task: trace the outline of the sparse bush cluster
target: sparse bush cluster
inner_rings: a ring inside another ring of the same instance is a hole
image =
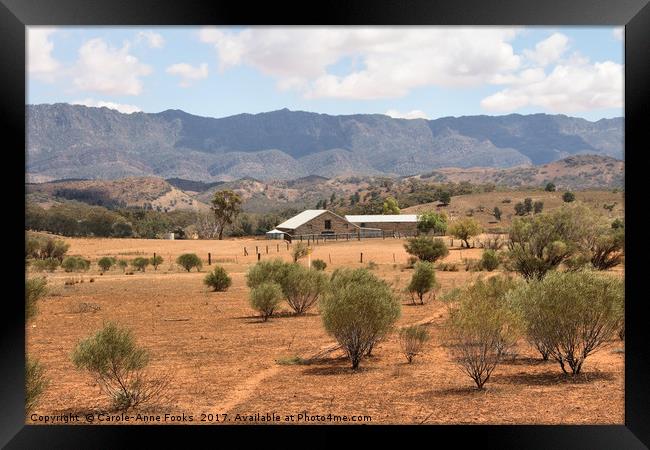
[[[204,284],[210,287],[215,291],[225,291],[231,286],[232,282],[226,271],[223,267],[217,266],[213,271],[206,275],[204,279]]]
[[[420,236],[418,237],[409,238],[404,246],[407,252],[422,261],[434,262],[448,255],[449,251],[446,245],[442,239],[425,236]]]
[[[90,266],[90,260],[84,258],[79,256],[67,256],[63,261],[61,265],[65,272],[84,272],[89,270]]]
[[[202,262],[200,258],[196,254],[192,253],[182,254],[177,258],[176,263],[182,267],[189,273],[195,267],[198,273],[202,267]]]

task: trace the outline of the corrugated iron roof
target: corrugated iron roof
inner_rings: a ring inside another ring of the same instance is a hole
[[[295,229],[309,221],[319,216],[328,210],[306,210],[276,226],[276,228]]]
[[[367,223],[390,222],[400,223],[407,222],[411,223],[413,222],[417,222],[417,214],[401,214],[399,215],[346,215],[345,219],[352,223]]]
[[[272,229],[274,230],[271,230],[265,233],[268,234],[283,234],[285,233],[281,231],[276,229]]]

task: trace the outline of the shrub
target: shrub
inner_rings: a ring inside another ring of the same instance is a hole
[[[423,261],[435,262],[437,260],[443,258],[449,254],[449,251],[446,245],[442,239],[425,236],[421,236],[417,237],[409,238],[404,245],[407,252],[412,255]]]
[[[416,256],[409,256],[407,260],[407,262],[406,267],[409,268],[409,269],[414,267],[415,265],[419,260]]]
[[[548,182],[545,187],[545,191],[549,192],[553,192],[556,190],[556,186],[551,182]]]
[[[157,270],[157,267],[163,263],[164,261],[163,257],[159,255],[155,255],[150,259],[150,263],[154,268],[154,270]]]
[[[327,266],[326,262],[320,259],[314,259],[311,264],[314,269],[320,271],[324,271]]]
[[[445,323],[445,344],[456,362],[461,368],[475,383],[478,389],[482,389],[496,367],[503,357],[516,342],[519,326],[518,317],[506,301],[506,293],[518,284],[510,278],[497,276],[484,280],[479,280],[467,288],[454,290],[446,298],[451,302],[448,317]]]
[[[428,331],[423,326],[413,325],[400,330],[399,335],[401,349],[409,364],[412,363],[413,358],[420,353],[426,341],[428,341],[430,337]]]
[[[415,304],[415,298],[419,298],[420,304],[424,304],[424,297],[427,293],[432,292],[436,284],[434,265],[430,262],[422,261],[424,262],[419,262],[415,265],[415,269],[407,289],[411,296],[413,304]]]
[[[213,288],[213,291],[225,291],[231,286],[232,282],[226,271],[223,267],[217,266],[212,272],[208,273],[204,279],[204,284]]]
[[[90,261],[86,259],[79,256],[69,256],[64,259],[61,265],[65,272],[72,272],[87,271],[90,267]]]
[[[104,392],[110,397],[113,407],[120,410],[127,410],[154,399],[161,395],[168,386],[168,380],[164,378],[150,378],[143,372],[149,361],[149,355],[146,350],[137,346],[131,331],[112,322],[104,325],[102,329],[93,335],[79,342],[74,349],[72,356],[72,361],[77,369],[85,370],[91,374]]]
[[[42,365],[37,360],[26,358],[25,369],[25,407],[27,415],[30,414],[38,403],[42,394],[49,384],[49,380],[45,376],[45,371]]]
[[[489,249],[484,249],[480,262],[480,266],[481,270],[493,271],[499,266],[500,262],[499,256],[495,250]]]
[[[35,259],[44,259],[53,258],[57,260],[60,264],[69,248],[69,244],[62,240],[50,237],[28,233],[27,235],[26,248],[26,256]]]
[[[150,261],[148,258],[140,257],[136,257],[131,261],[131,265],[136,269],[139,271],[145,272],[146,267],[149,265]]]
[[[533,203],[532,198],[525,198],[524,201],[524,208],[526,213],[531,213],[529,212],[533,211]]]
[[[319,271],[312,271],[302,266],[292,264],[288,268],[280,285],[289,305],[297,315],[303,314],[313,306],[324,292],[327,286],[327,276],[323,273]]]
[[[496,206],[495,206],[493,210],[493,214],[496,219],[500,221],[501,220],[502,212],[500,208]]]
[[[30,263],[31,267],[36,271],[42,272],[45,271],[50,272],[54,272],[60,263],[57,259],[53,258],[46,258],[48,259],[36,260],[32,260]]]
[[[283,296],[281,288],[279,284],[271,282],[265,282],[250,290],[250,304],[253,309],[259,311],[264,321],[267,321],[279,304]]]
[[[123,272],[125,272],[129,264],[127,260],[125,259],[119,259],[116,264],[118,265],[118,267],[122,268]]]
[[[291,253],[293,260],[294,264],[295,263],[300,259],[308,255],[309,251],[309,247],[305,243],[299,242],[292,247]]]
[[[541,201],[536,201],[533,205],[533,209],[535,214],[541,213],[544,207],[544,203]]]
[[[449,271],[454,272],[458,271],[458,267],[456,263],[440,263],[438,266],[438,270],[443,271]]]
[[[599,270],[606,270],[621,263],[623,257],[624,241],[624,228],[610,229],[604,228],[599,232],[595,233],[589,240],[588,244],[590,253],[590,261],[593,267]]]
[[[498,233],[493,235],[487,235],[479,241],[479,247],[486,249],[499,250],[507,244],[505,242]]]
[[[430,211],[422,214],[418,216],[418,220],[417,225],[418,230],[424,233],[432,232],[435,234],[444,234],[447,229],[447,216],[443,213],[438,213],[434,211]]]
[[[357,369],[362,357],[370,352],[376,343],[388,333],[400,315],[400,305],[388,284],[378,278],[368,271],[363,269],[339,269],[331,276],[330,287],[325,293],[320,302],[323,323],[326,331],[336,339],[345,351],[351,363],[353,369]]]
[[[250,288],[255,288],[266,282],[273,282],[282,285],[292,264],[283,261],[279,259],[275,259],[270,261],[261,261],[250,267],[246,275],[247,281],[247,286]]]
[[[575,199],[575,194],[571,192],[565,192],[562,197],[563,201],[567,203],[573,202]]]
[[[27,279],[25,283],[25,319],[28,321],[35,317],[38,311],[38,302],[47,294],[47,281],[44,277]]]
[[[466,247],[469,248],[469,244],[468,239],[481,233],[482,229],[479,223],[475,219],[469,218],[462,218],[451,223],[451,224],[448,230],[449,234],[465,242]]]
[[[192,268],[196,268],[198,273],[202,267],[202,262],[196,254],[193,253],[181,254],[177,259],[176,262],[187,271],[190,272]]]
[[[526,209],[525,205],[521,202],[519,202],[514,205],[515,215],[520,216],[524,216],[526,213]]]
[[[622,280],[590,271],[579,272],[555,272],[549,274],[541,280],[535,280],[512,291],[507,297],[519,312],[523,320],[528,340],[539,349],[542,354],[546,353],[558,362],[563,372],[568,374],[567,365],[574,375],[579,373],[586,358],[620,330],[623,319],[624,288]]]
[[[616,218],[616,219],[612,221],[611,226],[612,229],[623,229],[624,227],[624,222],[622,219],[618,218]]]
[[[98,265],[103,273],[109,270],[115,262],[114,258],[106,257],[102,257],[98,262]]]

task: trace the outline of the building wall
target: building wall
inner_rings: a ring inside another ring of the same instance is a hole
[[[319,235],[326,231],[338,234],[349,233],[357,233],[358,227],[346,221],[345,219],[328,211],[302,225],[294,230],[283,229],[277,228],[281,231],[285,231],[294,236],[300,235],[315,234]],[[331,229],[325,229],[325,220],[331,220]]]
[[[391,235],[394,233],[398,233],[411,235],[417,233],[417,222],[367,222],[364,227],[373,228],[378,228]],[[356,225],[362,226],[362,223],[356,223]]]

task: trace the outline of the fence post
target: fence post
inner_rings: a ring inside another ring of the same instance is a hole
[[[360,256],[360,263],[363,263],[363,254],[361,251]]]
[[[395,253],[393,253],[393,262],[395,263],[396,262],[395,257]]]
[[[258,246],[255,246],[255,250],[258,255],[259,253]]]
[[[211,254],[212,253],[208,252],[208,264],[210,267],[211,263]]]
[[[286,242],[287,250],[289,250],[289,244],[290,243]]]
[[[261,258],[261,254],[259,253],[257,253],[257,259],[259,262]]]
[[[156,254],[154,251],[153,255],[154,269],[155,270],[157,270],[157,265],[155,264],[156,258]]]
[[[279,244],[277,244],[277,251],[279,254]]]
[[[266,254],[270,253],[269,252],[269,249],[267,244],[266,246]]]
[[[328,253],[329,262],[331,265],[332,260],[331,262],[331,255],[332,254]]]
[[[244,256],[248,256],[248,253],[246,247],[243,248],[244,252]]]

